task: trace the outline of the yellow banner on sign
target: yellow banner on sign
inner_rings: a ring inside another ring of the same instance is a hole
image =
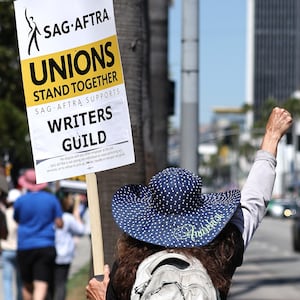
[[[32,58],[21,61],[25,98],[27,107],[53,102],[82,95],[118,85],[124,83],[121,61],[118,47],[117,36],[111,36],[111,37],[92,43],[77,48],[69,49],[49,55]]]

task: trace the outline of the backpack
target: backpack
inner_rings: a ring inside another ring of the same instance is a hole
[[[216,300],[220,299],[219,292],[214,286],[206,270],[198,259],[194,258],[189,258],[184,255],[175,253],[169,253],[165,251],[160,251],[146,258],[138,267],[136,275],[136,279],[131,292],[131,300],[205,300]]]

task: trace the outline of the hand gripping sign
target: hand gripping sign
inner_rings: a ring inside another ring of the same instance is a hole
[[[129,113],[120,55],[116,33],[113,5],[113,0],[47,0],[43,1],[31,0],[14,1],[21,68],[29,128],[37,183],[46,182],[86,174],[89,203],[91,212],[99,211],[98,194],[95,172],[96,172],[134,163],[134,153]],[[99,217],[95,216],[93,220],[95,227],[101,228]],[[99,231],[96,236],[102,236]],[[94,255],[96,260],[99,255]]]

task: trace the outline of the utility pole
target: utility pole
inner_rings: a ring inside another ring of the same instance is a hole
[[[198,172],[198,142],[199,122],[198,118],[199,78],[199,0],[182,0],[182,37],[181,54],[182,58],[181,81],[181,135],[180,164],[182,168],[185,168],[190,170],[197,174]]]

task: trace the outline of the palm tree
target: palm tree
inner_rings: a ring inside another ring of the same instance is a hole
[[[169,89],[170,87],[168,77],[168,12],[169,0],[151,0],[149,3],[150,35],[150,75],[151,73],[150,82],[150,88],[152,108],[153,124],[153,143],[155,146],[154,150],[155,160],[157,170],[163,170],[167,165],[167,149],[168,131]]]
[[[132,183],[139,183],[144,184],[146,180],[145,151],[144,145],[145,139],[143,132],[143,115],[148,114],[147,109],[147,103],[149,103],[148,92],[148,67],[149,65],[147,52],[148,50],[148,42],[146,38],[148,35],[147,26],[148,22],[147,13],[147,1],[139,0],[124,1],[116,0],[114,4],[117,31],[124,74],[132,128],[136,162],[131,165],[97,173],[98,187],[102,223],[104,254],[104,259],[105,263],[113,264],[115,245],[120,232],[112,219],[111,206],[111,198],[115,191],[122,185]]]

